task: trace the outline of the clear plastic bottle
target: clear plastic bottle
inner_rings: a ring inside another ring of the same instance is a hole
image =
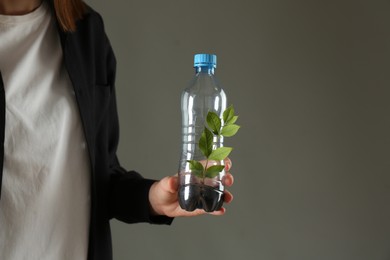
[[[188,211],[192,211],[198,208],[210,212],[218,210],[222,207],[223,199],[224,186],[222,181],[225,174],[224,170],[213,178],[201,178],[192,173],[188,161],[193,160],[200,162],[207,167],[218,164],[223,165],[224,161],[208,161],[199,148],[199,140],[206,124],[206,116],[209,111],[213,111],[221,118],[224,111],[227,105],[227,98],[225,93],[219,84],[214,74],[217,63],[217,59],[216,55],[204,54],[195,54],[194,61],[195,75],[187,88],[183,90],[181,98],[182,124],[182,151],[179,166],[179,203],[182,208]],[[213,137],[213,150],[223,146],[223,137]]]

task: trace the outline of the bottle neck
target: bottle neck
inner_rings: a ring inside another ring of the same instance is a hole
[[[196,74],[201,73],[205,73],[210,75],[214,75],[215,71],[215,68],[212,66],[198,66],[196,67],[195,68],[195,72]]]

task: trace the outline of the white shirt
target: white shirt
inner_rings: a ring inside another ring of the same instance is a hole
[[[12,16],[0,15],[0,68],[3,78],[6,97],[6,124],[5,131],[3,180],[0,203],[0,259],[9,260],[72,260],[87,259],[90,209],[90,165],[82,126],[72,86],[62,62],[63,57],[58,34],[52,15],[46,4],[42,4],[39,8],[28,14],[20,16]]]

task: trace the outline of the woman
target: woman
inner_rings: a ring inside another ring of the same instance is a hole
[[[1,181],[0,218],[0,259],[14,260],[27,259],[105,259],[112,259],[109,219],[116,218],[128,223],[145,222],[160,224],[170,224],[173,217],[205,214],[202,210],[187,212],[180,209],[177,200],[177,177],[167,177],[159,181],[144,179],[138,173],[125,171],[120,165],[116,156],[118,140],[118,122],[115,97],[115,57],[104,31],[101,17],[79,0],[57,0],[51,1],[31,0],[0,0],[0,68],[1,74],[0,87],[0,137],[4,144],[0,150]],[[228,173],[224,183],[230,187],[233,183],[233,177]],[[232,201],[232,194],[225,192],[225,203]],[[225,209],[212,213],[221,216]],[[228,159],[225,166],[229,170],[231,163]]]

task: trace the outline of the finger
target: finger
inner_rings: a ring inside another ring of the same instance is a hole
[[[191,217],[203,215],[207,215],[220,216],[224,214],[225,214],[226,210],[223,206],[222,208],[216,211],[211,212],[207,212],[202,209],[197,209],[191,212],[190,212],[180,209],[181,212],[176,215],[177,216],[187,217]]]
[[[230,192],[226,190],[224,193],[224,201],[225,203],[229,203],[233,201],[234,196]]]
[[[173,193],[177,193],[179,184],[179,179],[177,175],[169,177],[170,192]]]
[[[226,210],[224,207],[221,207],[218,211],[214,211],[209,213],[210,215],[217,216],[221,216],[225,214]]]
[[[231,162],[230,158],[226,157],[228,158],[225,158],[224,163],[225,167],[225,171],[229,171],[231,169],[232,165],[232,160]]]
[[[177,215],[175,216],[187,217],[191,217],[195,216],[204,215],[205,213],[205,211],[200,209],[197,209],[193,211],[186,211],[182,209],[179,209],[179,211]]]
[[[204,166],[202,167],[208,168],[215,165],[219,165],[220,163],[220,161],[210,160],[201,160],[200,163]]]
[[[223,185],[227,186],[228,187],[232,186],[234,182],[234,178],[233,175],[228,172],[229,173],[227,173],[223,176],[222,181]]]

